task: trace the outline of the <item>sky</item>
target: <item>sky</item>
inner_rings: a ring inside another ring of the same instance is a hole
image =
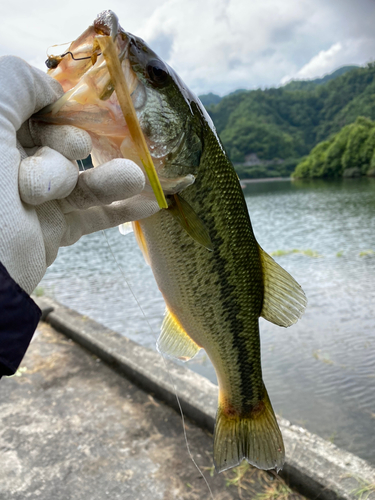
[[[239,88],[251,89],[279,86],[293,79],[311,79],[323,76],[344,65],[363,65],[375,59],[375,0],[149,0],[135,1],[123,0],[112,0],[108,3],[97,0],[66,0],[57,4],[47,0],[8,0],[1,10],[0,55],[14,54],[43,70],[48,47],[74,40],[92,23],[98,13],[105,9],[111,9],[116,13],[124,29],[142,38],[169,64],[174,68],[193,92],[200,94],[211,92],[224,95]],[[60,48],[53,48],[49,53],[61,53]]]

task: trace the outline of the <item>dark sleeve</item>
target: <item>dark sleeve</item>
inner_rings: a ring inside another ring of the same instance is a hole
[[[21,287],[11,278],[4,266],[0,262],[0,376],[14,374],[22,360],[34,333],[41,315],[40,309]]]

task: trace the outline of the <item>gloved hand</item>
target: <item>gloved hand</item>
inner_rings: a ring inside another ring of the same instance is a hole
[[[141,169],[129,160],[117,159],[80,174],[75,160],[87,157],[92,147],[90,137],[85,131],[69,126],[38,124],[29,120],[30,116],[58,98],[63,94],[60,84],[41,71],[32,67],[19,58],[9,56],[0,58],[0,260],[14,280],[30,295],[45,273],[47,267],[55,260],[59,247],[73,244],[83,235],[149,216],[158,211],[157,203],[138,194],[144,189],[145,180]]]

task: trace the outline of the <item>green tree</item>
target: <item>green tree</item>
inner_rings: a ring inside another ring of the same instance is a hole
[[[322,176],[326,178],[330,178],[341,177],[343,173],[344,168],[342,162],[342,157],[345,151],[349,135],[351,131],[354,127],[354,125],[350,125],[343,128],[341,132],[335,136],[333,140],[327,149],[325,159]]]
[[[372,159],[374,155],[375,151],[375,127],[371,127],[373,128],[369,131],[369,134],[360,151],[360,155],[362,167],[362,173],[366,173],[371,167],[372,163]]]
[[[326,154],[332,142],[332,141],[324,141],[315,146],[308,157],[302,162],[298,165],[293,175],[294,177],[303,178],[315,178],[324,177],[324,170],[325,164]]]
[[[318,143],[328,140],[346,126],[354,123],[359,115],[375,121],[375,64],[370,64],[365,67],[339,71],[315,82],[294,82],[283,87],[263,90],[241,91],[225,96],[217,103],[207,107],[230,158],[237,163],[244,162],[246,154],[255,153],[260,159],[268,160],[300,158],[306,156]],[[343,173],[342,153],[344,139],[340,138],[337,143],[332,143],[327,150],[326,162],[323,167],[318,160],[315,167],[311,167],[315,174],[319,171],[323,177],[339,176]],[[372,141],[368,136],[364,142],[358,136],[350,146],[345,161],[345,166],[357,162],[364,173],[368,167]]]
[[[310,170],[310,158],[306,158],[298,164],[295,170],[292,174],[292,177],[299,179],[307,179],[311,177]]]
[[[349,134],[346,147],[342,159],[342,163],[344,170],[352,168],[359,168],[363,173],[368,166],[363,164],[363,154],[364,146],[369,135],[372,123],[371,120],[359,116]]]
[[[343,176],[351,176],[365,174],[371,170],[375,169],[375,123],[367,118],[363,117],[358,117],[354,123],[346,126],[336,135],[331,136],[329,140],[321,142],[311,150],[310,154],[298,164],[292,175],[297,178],[313,178],[317,177],[326,178],[330,178]]]

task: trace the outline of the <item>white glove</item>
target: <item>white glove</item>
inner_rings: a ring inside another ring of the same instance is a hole
[[[145,180],[141,169],[129,160],[117,159],[80,174],[75,160],[87,157],[92,147],[89,134],[75,127],[38,124],[27,120],[36,112],[63,94],[60,84],[41,71],[30,66],[19,58],[9,56],[0,58],[0,260],[14,280],[30,295],[45,273],[47,267],[55,260],[59,247],[73,244],[83,235],[131,221],[147,217],[158,211],[157,203],[138,194],[144,189]]]

